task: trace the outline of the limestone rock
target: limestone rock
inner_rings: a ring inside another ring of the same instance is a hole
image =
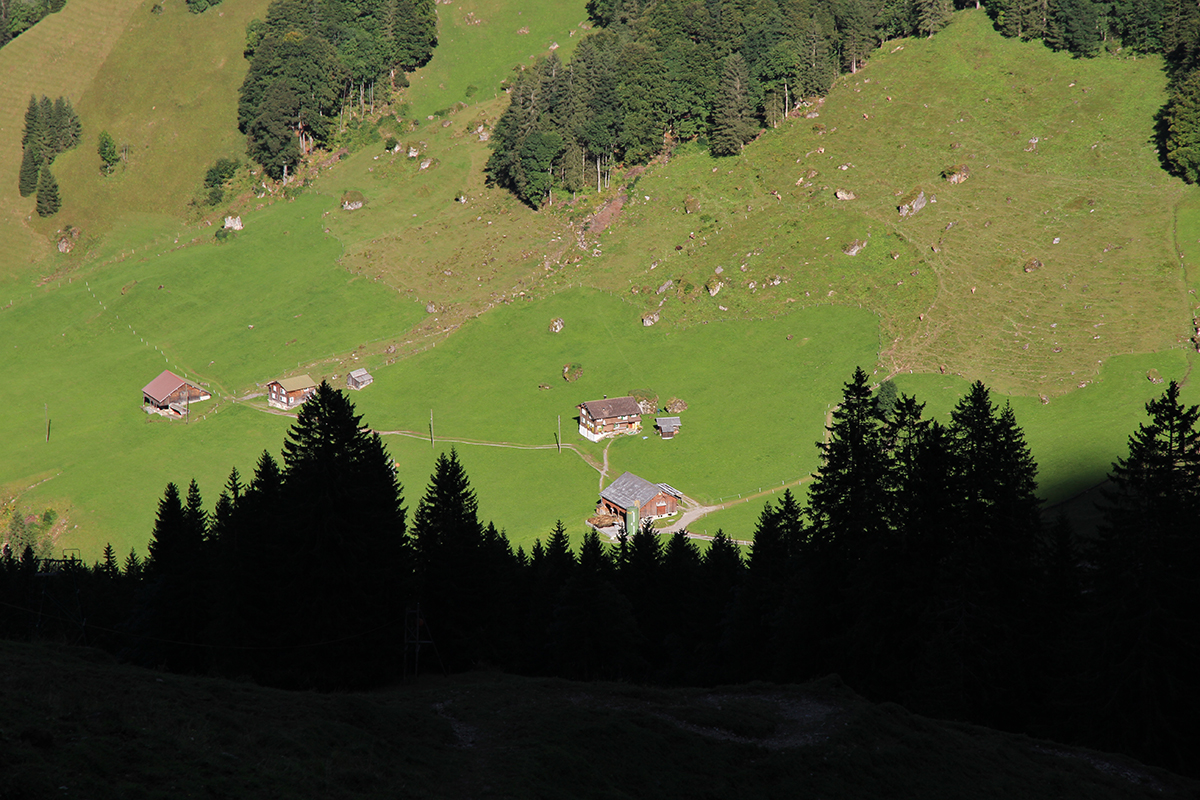
[[[659,321],[660,315],[658,311],[652,311],[642,316],[642,326],[647,327],[652,326]]]
[[[835,193],[836,199],[843,201],[856,200],[856,195],[851,191],[843,189],[838,189]]]
[[[561,318],[555,318],[550,322],[549,329],[550,333],[557,333],[564,329],[564,320]]]
[[[897,208],[901,218],[909,217],[914,215],[926,206],[928,200],[923,190],[918,187],[902,198],[900,203]]]
[[[866,245],[866,241],[860,239],[856,239],[842,248],[843,253],[849,256],[856,256]]]
[[[958,164],[943,170],[943,177],[951,184],[959,184],[967,180],[970,174],[969,167],[965,164]]]

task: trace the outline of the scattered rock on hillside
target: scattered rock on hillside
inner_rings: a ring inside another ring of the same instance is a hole
[[[674,397],[666,404],[666,410],[671,413],[679,413],[687,410],[688,405],[682,398]]]
[[[1031,273],[1037,269],[1041,268],[1045,265],[1041,261],[1035,258],[1031,258],[1024,264],[1024,273]]]
[[[562,376],[567,382],[573,382],[579,379],[582,375],[583,369],[581,364],[574,362],[563,365]]]
[[[420,150],[416,147],[412,145],[409,145],[407,151],[407,158],[417,158],[420,154]]]
[[[352,211],[360,209],[364,206],[365,199],[361,192],[355,191],[347,191],[342,198],[341,208],[346,211]]]
[[[1151,369],[1147,374],[1147,378],[1151,383],[1160,384],[1164,382],[1164,378],[1160,374],[1157,369]]]
[[[243,224],[240,216],[225,216],[223,228],[238,231],[243,229]]]
[[[959,184],[968,179],[970,173],[969,168],[966,164],[958,164],[943,170],[942,175],[945,180],[951,184]]]
[[[429,301],[426,306],[426,313],[431,314],[437,313],[438,309],[436,305],[433,301]]]
[[[715,297],[723,287],[724,283],[720,279],[713,277],[708,280],[705,285],[710,297]]]
[[[72,227],[63,232],[58,241],[57,246],[59,252],[64,254],[72,251],[78,239],[81,234],[81,230],[77,227]]]
[[[835,190],[835,198],[842,201],[850,201],[856,199],[856,195],[851,191],[842,189]]]
[[[653,311],[642,316],[642,324],[645,328],[653,325],[659,321],[660,315],[658,311]]]
[[[685,198],[684,205],[685,213],[690,214],[698,212],[700,208],[700,203],[696,197],[689,195]]]
[[[856,256],[866,246],[866,242],[860,239],[856,239],[842,248],[843,253],[849,256]]]
[[[549,329],[550,332],[555,334],[561,331],[564,327],[564,320],[561,318],[555,318],[550,322]]]
[[[917,187],[902,198],[897,208],[900,216],[903,218],[912,216],[924,208],[928,201],[926,195],[920,187]]]
[[[668,280],[658,288],[656,293],[660,295],[665,293],[667,290],[673,286],[674,282],[673,280]]]
[[[1040,138],[1035,136],[1029,139],[1027,145],[1024,149],[1025,152],[1036,152]]]

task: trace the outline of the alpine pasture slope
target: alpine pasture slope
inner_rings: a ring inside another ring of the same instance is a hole
[[[85,124],[84,145],[60,158],[65,210],[50,221],[26,221],[16,204],[15,175],[0,187],[5,226],[33,243],[4,266],[0,318],[5,403],[0,410],[0,489],[10,508],[56,506],[66,522],[58,543],[95,559],[106,541],[143,552],[163,485],[196,477],[210,505],[232,466],[247,476],[263,449],[278,453],[288,421],[251,396],[269,379],[301,371],[333,380],[366,365],[377,381],[354,399],[370,425],[385,432],[413,509],[442,446],[457,445],[480,499],[480,513],[526,546],[561,518],[577,533],[595,498],[607,449],[576,436],[573,407],[583,400],[645,388],[689,401],[680,438],[624,438],[607,447],[608,480],[630,468],[712,504],[792,482],[813,471],[826,413],[856,364],[919,395],[942,419],[972,379],[982,379],[1012,401],[1042,469],[1043,495],[1060,501],[1100,481],[1159,387],[1144,380],[1149,368],[1182,380],[1190,371],[1191,244],[1175,245],[1174,227],[1200,241],[1197,194],[1160,170],[1149,140],[1165,83],[1157,60],[1079,60],[997,35],[981,12],[961,12],[937,37],[886,43],[858,75],[842,77],[814,113],[766,132],[737,158],[712,159],[700,142],[616,181],[612,189],[534,212],[482,181],[488,146],[480,138],[504,110],[496,79],[557,41],[561,52],[578,39],[583,5],[495,1],[439,7],[442,45],[402,99],[414,115],[399,135],[421,158],[383,152],[382,136],[321,173],[292,201],[243,195],[199,218],[186,204],[212,159],[240,152],[233,120],[244,20],[263,15],[260,0],[229,0],[198,18],[140,7],[75,101]],[[144,417],[139,388],[167,365],[209,383],[217,396],[186,425]],[[119,125],[138,145],[127,171],[107,185],[92,167],[95,133]],[[169,100],[155,90],[153,33],[178,44],[172,76],[224,88]],[[748,539],[761,501],[714,514],[698,527]],[[85,245],[66,257],[51,251],[51,234],[65,222],[84,226]],[[218,246],[208,224],[228,211],[242,215],[247,230]],[[901,196],[919,187],[936,201],[908,220],[895,212]],[[352,214],[339,210],[339,197],[348,190],[362,191],[367,205]],[[952,187],[939,174],[956,163],[970,166],[969,180]],[[526,16],[548,21],[527,35],[507,30]],[[560,378],[569,361],[585,366],[576,384]],[[857,257],[842,253],[856,239],[867,243]],[[567,320],[562,334],[546,330],[557,315]],[[649,329],[639,319],[652,310],[662,318]],[[22,112],[32,84],[15,89]],[[54,433],[44,441],[47,405]]]

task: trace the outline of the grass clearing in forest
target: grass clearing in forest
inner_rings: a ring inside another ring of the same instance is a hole
[[[889,42],[858,74],[840,78],[813,118],[795,118],[764,134],[737,158],[712,159],[697,145],[683,146],[667,166],[653,166],[633,182],[619,221],[599,237],[604,255],[591,266],[597,284],[632,295],[648,311],[663,299],[655,290],[667,281],[701,288],[721,266],[725,285],[716,297],[667,291],[663,317],[670,322],[778,312],[789,304],[858,304],[880,315],[888,370],[960,374],[1017,394],[1061,396],[1094,379],[1109,356],[1180,347],[1196,300],[1188,297],[1173,230],[1176,204],[1195,191],[1163,172],[1152,144],[1154,114],[1165,101],[1165,79],[1157,59],[1076,59],[1033,42],[1003,39],[982,11],[964,11],[937,37]],[[920,187],[929,202],[917,215],[903,220],[896,210],[902,198]],[[943,170],[961,164],[969,168],[968,180],[953,186],[941,177]],[[856,239],[867,243],[853,258],[841,250]],[[853,201],[834,198],[838,189],[854,193]],[[690,196],[696,213],[684,213]]]
[[[536,59],[555,53],[565,63],[570,57],[576,43],[591,28],[584,2],[556,2],[548,0],[514,3],[503,0],[460,0],[454,3],[438,4],[438,45],[429,64],[408,76],[412,87],[404,93],[410,113],[421,119],[459,103],[471,105],[504,96],[500,85],[519,66],[532,66]]]

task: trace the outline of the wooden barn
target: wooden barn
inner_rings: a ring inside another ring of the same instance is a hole
[[[309,375],[305,374],[289,378],[271,381],[267,386],[268,392],[268,405],[284,410],[289,410],[300,405],[316,392],[317,384]]]
[[[637,400],[630,396],[586,402],[579,405],[579,434],[596,443],[602,439],[624,434],[633,434],[641,431],[641,408]]]
[[[183,415],[190,403],[211,399],[211,393],[181,378],[169,370],[165,370],[143,388],[143,407],[148,411],[154,411],[158,413]]]
[[[349,373],[347,377],[347,388],[355,390],[360,390],[373,382],[373,376],[364,368],[359,368]]]
[[[627,531],[635,528],[644,520],[668,516],[678,512],[682,493],[665,483],[653,483],[626,471],[601,492],[597,515],[610,515],[618,518],[625,524]]]
[[[680,417],[676,416],[670,417],[658,417],[655,421],[655,426],[658,430],[662,439],[672,439],[680,429],[681,425]]]

